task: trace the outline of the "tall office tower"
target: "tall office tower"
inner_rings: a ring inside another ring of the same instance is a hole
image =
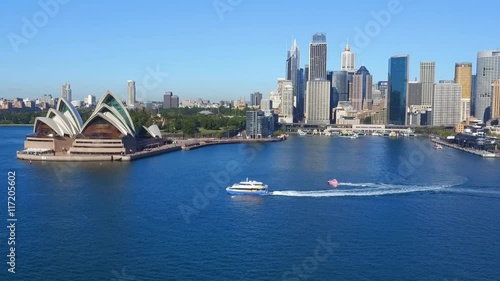
[[[323,33],[317,33],[313,35],[313,39],[310,45],[309,72],[307,85],[306,88],[306,124],[321,125],[330,124],[330,90],[331,86],[329,81],[327,79],[327,72],[326,68],[327,62],[327,50],[326,35]]]
[[[72,92],[70,83],[66,83],[62,85],[61,90],[61,97],[65,98],[67,101],[71,102],[72,100]]]
[[[435,82],[435,62],[420,62],[420,81],[422,84],[422,104],[430,107],[432,106],[434,86]]]
[[[485,51],[479,52],[477,58],[477,65],[475,95],[475,116],[481,119],[485,122],[489,121],[491,114],[491,110],[492,84],[495,80],[500,79],[500,48],[499,50]]]
[[[171,108],[179,108],[180,103],[179,98],[177,95],[173,95],[171,98]]]
[[[307,82],[306,107],[306,124],[319,125],[326,125],[330,124],[330,117],[331,113],[330,104],[330,82],[326,80],[313,80]]]
[[[304,105],[305,101],[304,97],[305,89],[305,72],[303,68],[300,68],[298,76],[298,82],[299,80],[298,86],[299,88],[297,92],[297,106],[296,113],[297,121],[299,122],[303,120],[304,114]]]
[[[127,91],[127,107],[129,107],[134,108],[136,100],[136,92],[135,81],[131,80],[128,80],[127,83],[128,84]]]
[[[332,113],[333,115],[332,109],[337,107],[339,101],[338,94],[333,86],[333,71],[327,71],[327,79],[330,83],[330,115],[329,119],[332,120],[334,119]]]
[[[356,72],[355,63],[356,65],[356,55],[350,49],[350,47],[348,43],[347,44],[344,50],[341,54],[341,71],[354,72]]]
[[[88,107],[92,107],[92,106],[96,105],[96,97],[92,95],[88,95],[86,99],[86,102]]]
[[[171,92],[165,92],[164,96],[163,97],[163,109],[172,108],[172,100],[173,93]]]
[[[299,87],[299,79],[298,77],[300,65],[300,52],[296,41],[295,39],[289,52],[288,50],[287,56],[286,67],[287,65],[286,74],[286,80],[292,81],[294,106],[297,107]]]
[[[500,80],[495,80],[492,85],[492,95],[491,114],[491,119],[495,119],[500,118]]]
[[[470,115],[471,102],[472,92],[472,63],[465,62],[467,63],[455,63],[455,77],[454,81],[462,86],[462,95],[460,112],[461,118],[460,116],[461,121],[465,121]]]
[[[342,101],[349,101],[348,84],[348,72],[344,71],[334,71],[333,74],[332,83],[332,87],[334,91],[338,97],[339,102]]]
[[[258,92],[255,93],[256,99],[256,105],[259,106],[261,105],[261,101],[263,96],[262,93]]]
[[[475,106],[476,88],[476,83],[477,79],[475,78],[477,77],[474,73],[472,76],[472,87],[471,102],[470,115],[472,116],[476,116],[475,111]]]
[[[417,106],[422,105],[422,83],[417,81],[410,81],[408,85],[408,94],[407,107],[413,106]]]
[[[432,126],[454,126],[461,122],[460,117],[460,106],[462,95],[462,86],[459,84],[453,82],[455,81],[441,81],[437,84],[435,84],[434,91],[435,92],[434,97],[432,104]]]
[[[305,64],[304,71],[304,79],[305,85],[309,80],[309,64]]]
[[[326,80],[327,78],[326,66],[327,60],[327,48],[326,35],[323,33],[317,33],[313,35],[313,40],[310,44],[310,54],[309,73],[308,80],[314,80],[319,79]]]
[[[409,55],[400,55],[398,56],[394,56],[389,59],[388,82],[388,120],[389,124],[400,125],[406,125],[406,107],[409,76]]]
[[[294,111],[293,100],[294,100],[293,93],[294,93],[293,88],[293,81],[282,79],[278,79],[278,94],[282,96],[282,101],[280,107],[279,119],[278,119],[280,123],[293,124],[293,115]]]
[[[364,65],[360,67],[360,68],[353,77],[353,87],[352,95],[350,95],[350,98],[353,108],[358,111],[367,110],[371,110],[373,102],[372,95],[372,85],[373,79],[369,72]]]

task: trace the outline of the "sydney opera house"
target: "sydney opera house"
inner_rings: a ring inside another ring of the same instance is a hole
[[[97,104],[95,110],[84,123],[76,108],[64,98],[60,98],[55,109],[51,108],[45,117],[38,117],[35,121],[32,134],[28,135],[22,153],[49,153],[55,155],[124,155],[134,153],[144,149],[163,145],[165,142],[157,125],[136,128],[129,113],[120,100],[108,90]]]

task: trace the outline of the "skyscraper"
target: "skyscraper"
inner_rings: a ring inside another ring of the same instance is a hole
[[[281,123],[285,123],[289,124],[293,123],[293,108],[294,110],[293,101],[293,81],[282,79],[278,79],[278,93],[282,96],[282,101],[280,105],[279,122]]]
[[[288,50],[286,63],[287,65],[286,76],[286,80],[292,81],[293,91],[293,98],[294,106],[296,107],[298,106],[299,88],[299,79],[298,77],[300,65],[300,52],[296,41],[295,39],[289,52]]]
[[[296,115],[297,119],[296,121],[302,121],[304,116],[305,93],[306,82],[305,81],[305,72],[304,68],[300,68],[298,76],[298,80],[299,80],[298,84],[297,103]]]
[[[460,110],[461,114],[460,121],[465,121],[470,116],[470,112],[472,91],[472,63],[465,62],[467,63],[455,63],[455,77],[454,81],[462,86],[461,108]]]
[[[462,94],[462,88],[460,84],[454,83],[454,81],[439,81],[441,82],[435,85],[435,92],[433,101],[432,112],[432,126],[454,126],[461,122],[460,117],[460,105]]]
[[[420,81],[422,84],[422,105],[430,106],[432,105],[435,80],[435,62],[420,62]]]
[[[408,98],[407,105],[408,107],[413,106],[417,106],[422,105],[422,83],[417,81],[410,81],[408,85]]]
[[[331,88],[330,81],[327,80],[327,72],[326,68],[327,62],[327,48],[326,37],[324,33],[317,33],[313,35],[313,39],[310,45],[310,58],[308,79],[306,90],[306,124],[322,125],[326,124],[330,124],[330,86]]]
[[[172,108],[172,104],[171,99],[173,95],[173,93],[171,92],[165,92],[164,96],[163,97],[163,108],[167,109],[168,108]]]
[[[454,81],[462,86],[462,98],[465,99],[471,99],[472,87],[472,63],[468,62],[464,62],[466,63],[456,63],[455,66],[455,77]]]
[[[135,81],[131,80],[128,80],[127,83],[128,84],[127,91],[127,107],[134,108],[136,100],[136,92]]]
[[[346,71],[334,71],[333,73],[332,84],[333,90],[338,96],[338,100],[341,101],[349,101],[348,90],[348,72]]]
[[[499,50],[483,51],[478,53],[477,61],[477,65],[475,95],[475,116],[481,119],[485,122],[489,121],[491,116],[491,112],[492,84],[495,80],[500,79],[500,48]]]
[[[371,110],[372,106],[372,85],[373,79],[369,72],[364,65],[360,67],[360,68],[353,77],[353,90],[350,99],[352,103],[353,108],[358,111],[365,110]]]
[[[350,47],[348,43],[347,44],[344,50],[341,54],[341,71],[354,72],[356,71],[355,64],[356,66],[356,55],[350,49]]]
[[[388,84],[388,121],[390,124],[401,125],[406,125],[406,109],[409,75],[409,55],[400,55],[398,56],[394,56],[389,59]]]
[[[308,80],[314,80],[319,79],[326,80],[327,78],[326,66],[327,60],[327,48],[326,35],[323,33],[317,33],[313,35],[313,40],[310,44],[310,54],[309,73]]]
[[[306,115],[306,124],[319,125],[326,125],[330,124],[330,85],[329,81],[325,80],[314,80],[307,83],[306,108],[307,106]]]
[[[70,83],[66,83],[62,85],[61,90],[61,97],[65,98],[67,101],[71,102],[72,100],[72,92]]]
[[[492,97],[491,114],[491,118],[493,119],[500,118],[500,80],[495,80],[492,85]]]

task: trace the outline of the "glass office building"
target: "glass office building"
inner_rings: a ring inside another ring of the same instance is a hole
[[[409,55],[403,55],[401,56],[394,56],[389,59],[388,84],[388,120],[389,124],[400,125],[406,125],[406,114],[409,72]]]

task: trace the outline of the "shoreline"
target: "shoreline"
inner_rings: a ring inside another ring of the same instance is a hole
[[[432,142],[435,143],[452,148],[466,152],[485,158],[500,158],[500,154],[495,154],[487,151],[461,147],[455,144],[448,143],[447,141],[444,141],[440,139],[431,139]]]
[[[146,158],[177,151],[186,150],[191,150],[201,148],[207,146],[227,144],[252,143],[266,143],[283,141],[286,139],[276,138],[272,138],[268,139],[195,139],[176,141],[176,144],[168,144],[158,147],[140,151],[132,154],[122,155],[100,155],[56,154],[37,155],[16,153],[16,158],[20,160],[37,161],[71,162],[85,162],[108,161],[131,161]]]

